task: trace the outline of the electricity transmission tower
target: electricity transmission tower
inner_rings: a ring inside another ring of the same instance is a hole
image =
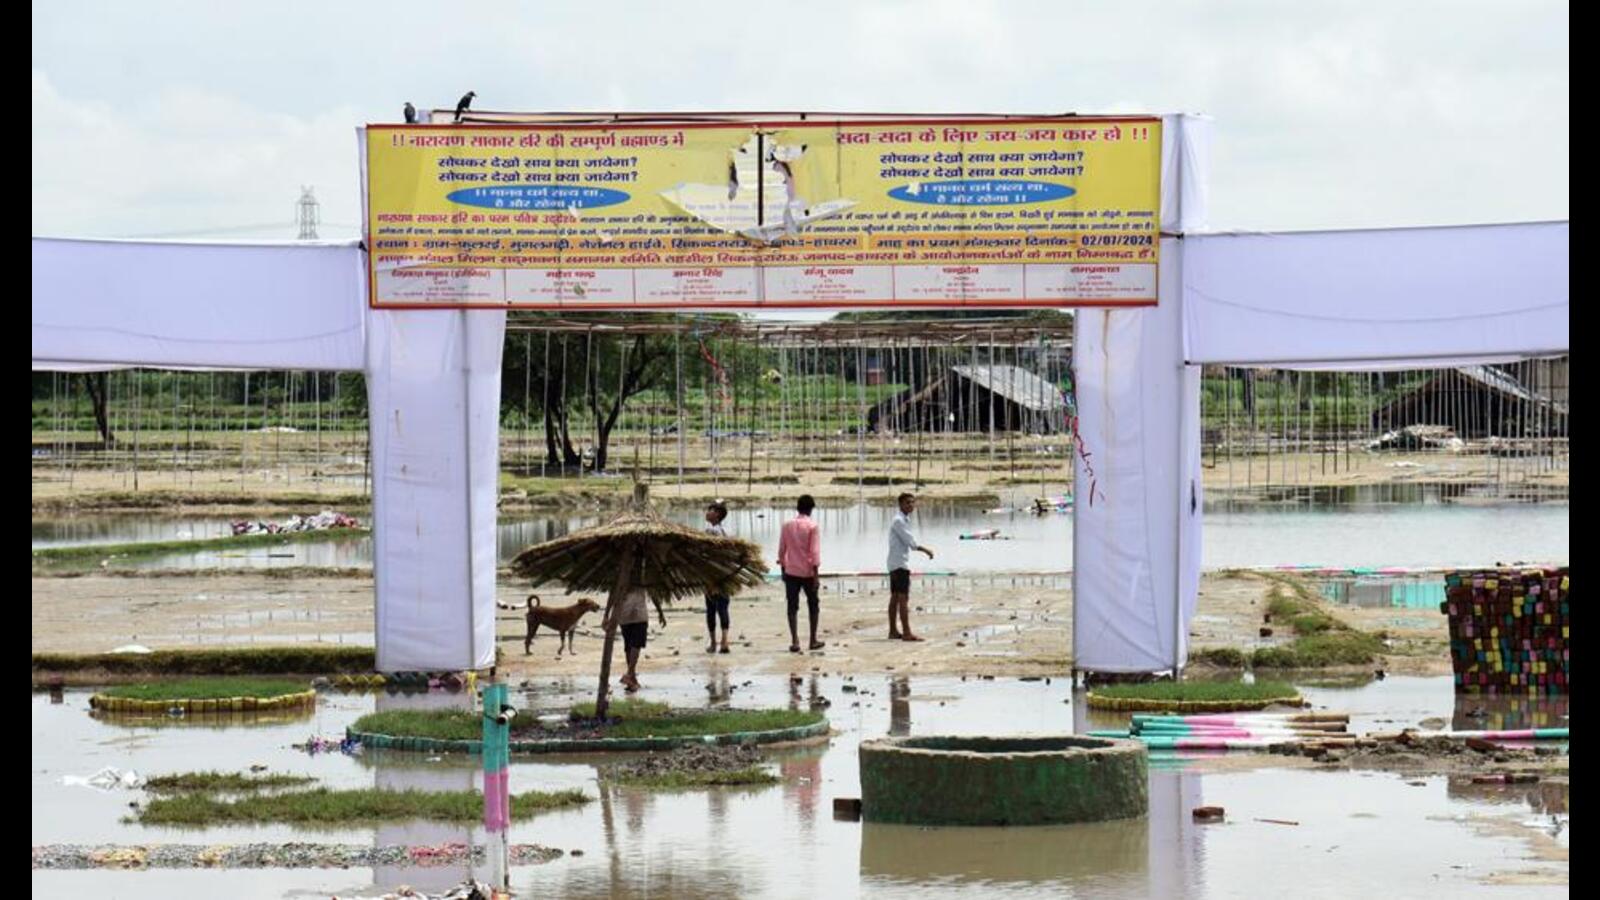
[[[298,240],[316,240],[318,236],[316,227],[320,222],[320,205],[314,195],[314,187],[303,186],[301,195],[296,207],[299,229]]]

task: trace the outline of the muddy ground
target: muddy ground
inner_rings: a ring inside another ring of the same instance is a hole
[[[665,630],[654,624],[640,670],[642,679],[656,673],[888,673],[935,675],[1065,675],[1070,669],[1072,599],[1068,577],[929,578],[914,583],[912,625],[925,642],[888,641],[887,586],[875,579],[828,579],[822,585],[822,651],[791,655],[781,586],[766,585],[733,600],[730,654],[708,654],[703,606],[690,600],[668,606]],[[133,643],[151,648],[280,646],[288,644],[372,645],[373,600],[371,575],[327,574],[288,578],[246,573],[196,574],[178,576],[98,575],[32,578],[32,651],[95,654]],[[1287,628],[1279,627],[1269,639],[1259,636],[1270,581],[1250,574],[1208,574],[1202,578],[1198,610],[1191,630],[1193,648],[1234,647],[1245,651],[1293,639]],[[578,628],[574,654],[559,654],[555,635],[542,629],[528,654],[523,653],[525,588],[503,576],[498,600],[519,607],[496,614],[505,674],[520,677],[583,672],[597,663],[600,649],[599,614],[587,615]],[[1446,619],[1427,612],[1335,607],[1335,613],[1359,629],[1388,632],[1397,653],[1382,663],[1391,673],[1448,674]],[[545,594],[545,603],[568,602],[567,597]],[[799,624],[805,639],[806,613],[802,604]]]

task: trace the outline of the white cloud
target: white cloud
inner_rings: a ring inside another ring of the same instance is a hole
[[[293,238],[294,205],[301,185],[315,185],[326,223],[359,223],[355,123],[360,121],[351,107],[336,108],[305,117],[262,111],[226,94],[188,85],[164,90],[128,108],[62,95],[45,73],[35,69],[31,79],[33,126],[33,229],[35,233],[116,235],[181,234],[259,225]]]
[[[196,3],[151,18],[140,6],[107,2],[35,5],[33,32],[33,225],[38,232],[146,234],[282,221],[285,233],[300,184],[316,184],[328,223],[359,222],[354,126],[369,120],[394,121],[404,100],[444,108],[470,87],[482,109],[738,109],[1047,112],[1201,111],[1214,116],[1213,223],[1242,228],[1342,227],[1566,217],[1568,176],[1566,7],[1542,0],[1509,6],[1494,0],[1335,4],[1120,2],[1113,4],[989,3],[946,0],[772,5],[695,2],[619,6],[460,4],[444,15],[428,3],[288,5],[287,11]]]

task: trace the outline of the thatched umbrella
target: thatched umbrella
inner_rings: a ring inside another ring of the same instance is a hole
[[[607,709],[607,691],[617,623],[612,620],[612,612],[632,588],[642,586],[653,599],[668,602],[678,597],[700,596],[709,591],[731,595],[762,582],[767,569],[759,545],[745,540],[710,535],[662,518],[649,504],[647,484],[635,483],[632,506],[609,522],[525,549],[511,562],[514,573],[531,578],[534,586],[552,582],[564,584],[568,592],[609,590],[604,620],[606,624],[596,715],[603,718]],[[642,578],[633,577],[642,564]]]

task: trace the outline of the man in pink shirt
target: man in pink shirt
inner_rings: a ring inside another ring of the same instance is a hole
[[[786,593],[788,619],[792,640],[790,652],[800,653],[797,625],[799,595],[803,589],[807,599],[810,631],[810,650],[819,650],[825,645],[817,639],[819,615],[818,576],[820,564],[820,534],[811,514],[815,507],[815,500],[806,493],[797,502],[798,515],[781,528],[778,558]]]

